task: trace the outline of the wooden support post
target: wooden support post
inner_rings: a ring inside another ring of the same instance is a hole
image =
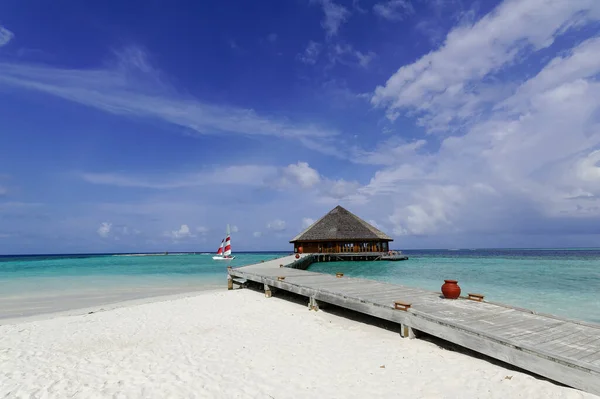
[[[407,325],[405,324],[401,324],[401,330],[400,334],[402,338],[405,338],[414,339],[416,336],[413,329]]]
[[[264,284],[265,297],[269,298],[273,296],[272,295],[271,287],[270,287],[266,284]]]
[[[233,288],[233,281],[232,277],[230,273],[233,267],[229,266],[227,268],[228,274],[228,278],[227,276],[228,282],[228,290],[232,290]]]
[[[314,297],[310,296],[312,297],[309,297],[308,309],[310,310],[319,311],[319,307],[320,305],[318,301]]]

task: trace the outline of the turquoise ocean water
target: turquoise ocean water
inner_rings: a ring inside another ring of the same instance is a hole
[[[438,291],[444,279],[457,279],[464,293],[477,292],[485,294],[487,299],[600,324],[600,249],[573,250],[450,250],[404,251],[411,259],[400,262],[341,262],[313,264],[309,270],[331,273],[340,271],[349,276],[368,278]],[[111,303],[154,296],[226,287],[226,263],[212,260],[212,254],[171,254],[164,256],[126,256],[104,255],[0,257],[0,318],[26,316]],[[238,253],[231,263],[234,267],[275,258],[285,253]]]
[[[600,249],[508,250],[450,250],[402,251],[410,257],[408,261],[394,262],[347,262],[331,264],[323,263],[311,265],[310,270],[321,272],[334,272],[339,271],[349,276],[373,279],[432,290],[439,291],[445,279],[456,279],[464,294],[471,292],[484,294],[486,300],[499,302],[565,317],[600,323]]]
[[[226,289],[226,269],[228,262],[211,260],[214,254],[170,254],[156,256],[92,255],[0,256],[0,319],[29,316],[46,313],[50,313],[163,295],[179,294],[201,290]],[[254,253],[250,254],[236,254],[236,258],[229,263],[235,267],[271,259],[284,255],[273,253]]]

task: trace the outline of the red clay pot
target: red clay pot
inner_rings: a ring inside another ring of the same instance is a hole
[[[446,282],[442,285],[441,290],[445,298],[450,299],[456,299],[460,296],[461,290],[461,289],[458,285],[456,280],[443,280]]]
[[[301,256],[298,254],[296,254],[295,257],[297,259]]]

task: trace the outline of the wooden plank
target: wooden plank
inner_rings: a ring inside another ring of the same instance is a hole
[[[531,342],[532,338],[534,340],[541,335],[547,335],[556,328],[564,324],[564,321],[554,320],[548,324],[540,324],[514,333],[507,337],[507,339],[516,340],[526,342]]]
[[[386,298],[390,296],[406,295],[406,291],[399,289],[393,289],[385,288],[387,289],[366,290],[356,291],[355,295],[360,296],[361,299],[376,303],[382,298]]]
[[[516,318],[510,322],[503,323],[492,327],[480,328],[482,332],[483,331],[507,339],[511,336],[518,332],[525,330],[529,330],[538,326],[541,324],[546,324],[548,328],[553,325],[549,322],[550,323],[541,323],[535,320],[524,318]],[[478,322],[473,322],[471,326],[479,329],[479,325]]]
[[[442,325],[438,325],[434,322],[421,318],[417,318],[409,322],[414,329],[421,330],[438,337],[473,350],[547,377],[556,381],[596,394],[600,393],[600,372],[578,367],[560,362],[534,352],[517,348],[505,344],[500,341],[490,339],[487,337],[475,334],[456,328],[448,328]]]
[[[265,288],[272,287],[285,290],[309,297],[312,303],[328,303],[401,324],[406,331],[416,329],[544,376],[559,382],[600,395],[600,330],[597,326],[565,320],[556,317],[525,312],[509,306],[461,299],[453,301],[439,299],[439,293],[369,280],[344,277],[338,278],[331,275],[286,268],[292,272],[274,270],[273,263],[265,267],[256,267],[245,270],[233,269],[229,274],[265,284]],[[412,306],[398,305],[395,301],[410,303]],[[284,280],[278,281],[276,276],[287,276]]]
[[[324,283],[324,281],[317,278],[311,278],[310,280],[306,281],[306,279],[295,277],[297,276],[292,276],[290,277],[289,277],[288,281],[297,285],[309,287],[313,288],[317,288],[321,283]]]
[[[549,328],[541,334],[531,334],[520,337],[519,341],[525,344],[538,346],[542,344],[565,336],[577,332],[571,324],[567,322],[565,322],[554,327]]]
[[[493,319],[498,317],[499,314],[484,310],[468,312],[461,312],[459,313],[455,310],[451,310],[445,309],[437,312],[426,312],[431,315],[431,316],[445,320],[472,326],[478,323],[488,322]],[[422,306],[418,305],[414,308],[422,311],[421,307]]]
[[[588,338],[579,339],[563,340],[563,348],[557,349],[556,353],[562,356],[580,360],[596,353],[600,352],[600,337],[586,337]]]
[[[360,299],[370,302],[378,304],[386,304],[391,301],[400,299],[412,302],[415,306],[423,302],[427,302],[427,297],[418,296],[399,290],[394,291],[392,290],[384,294],[380,295],[368,295],[360,296]]]

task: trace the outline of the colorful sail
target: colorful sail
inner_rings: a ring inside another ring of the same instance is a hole
[[[233,260],[236,256],[232,256],[231,245],[231,241],[229,225],[227,225],[226,237],[221,243],[219,250],[215,256],[213,256],[213,260],[225,260],[229,261]]]
[[[220,246],[217,252],[217,255],[221,255],[223,254],[224,246],[224,240],[225,242],[224,238],[221,242]]]
[[[231,241],[229,231],[225,240],[224,256],[226,257],[230,257],[231,255]]]

